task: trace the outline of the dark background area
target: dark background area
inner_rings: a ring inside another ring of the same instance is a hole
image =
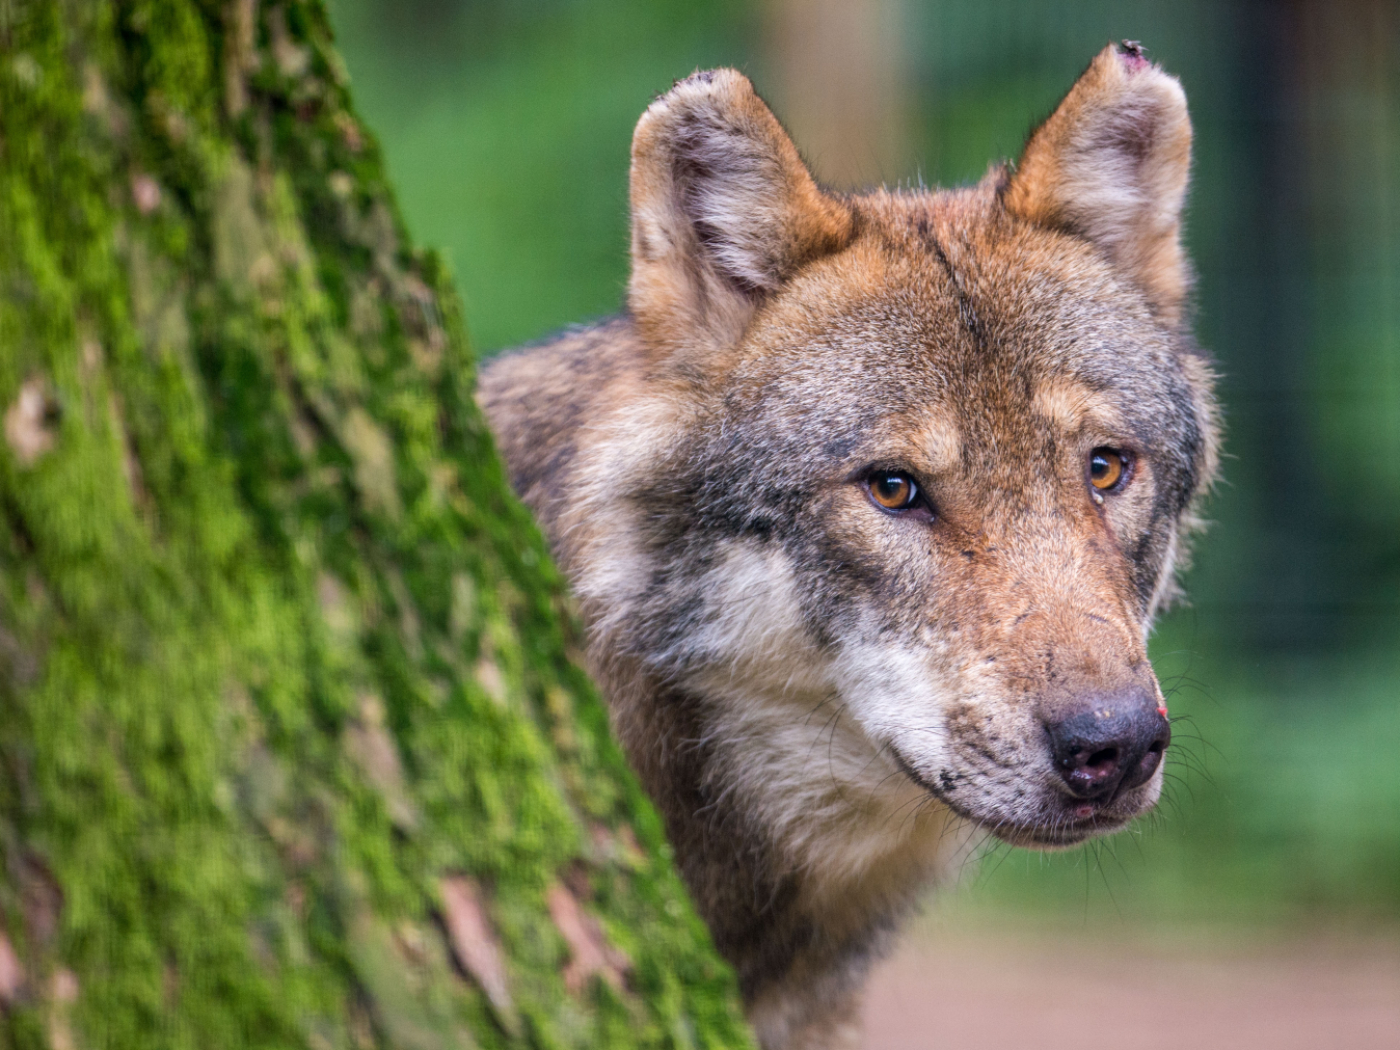
[[[619,309],[626,276],[626,171],[631,128],[652,97],[695,68],[725,64],[746,70],[792,131],[820,177],[840,187],[879,181],[949,185],[975,180],[992,160],[1016,155],[1028,129],[1047,113],[1105,41],[1134,38],[1186,85],[1198,137],[1186,239],[1197,268],[1197,335],[1219,362],[1229,455],[1187,583],[1191,603],[1163,619],[1152,648],[1178,724],[1170,792],[1158,818],[1109,842],[1058,856],[994,849],[944,909],[1188,924],[1228,921],[1290,928],[1389,929],[1400,916],[1400,168],[1400,6],[1379,0],[1089,0],[1072,4],[1020,0],[771,0],[763,5],[655,0],[332,0],[330,6],[359,107],[378,135],[415,240],[443,248],[454,268],[477,351],[486,354]]]

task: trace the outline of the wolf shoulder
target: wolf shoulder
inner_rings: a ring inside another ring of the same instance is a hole
[[[485,414],[507,468],[513,488],[536,515],[554,543],[561,509],[578,483],[581,463],[586,460],[590,437],[609,427],[634,393],[642,370],[642,351],[632,320],[625,313],[586,327],[571,327],[535,344],[512,350],[484,363],[478,378],[477,401]]]

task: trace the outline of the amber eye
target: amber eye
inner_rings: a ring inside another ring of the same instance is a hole
[[[1096,490],[1103,491],[1111,489],[1121,481],[1127,469],[1127,460],[1124,454],[1117,450],[1105,447],[1092,450],[1089,462],[1089,475],[1091,483]]]
[[[915,483],[908,475],[897,472],[878,472],[870,477],[868,485],[872,497],[880,506],[890,510],[902,510],[911,507],[918,498],[918,489]]]

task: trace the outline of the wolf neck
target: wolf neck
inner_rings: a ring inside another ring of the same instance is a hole
[[[760,1004],[778,988],[804,986],[821,998],[825,981],[832,996],[846,995],[885,945],[922,890],[960,867],[977,834],[887,763],[829,694],[793,691],[771,694],[695,680],[682,687],[646,684],[642,675],[625,683],[614,679],[607,686],[620,736],[665,819],[684,876],[721,952],[734,964],[747,1001]]]
[[[705,774],[707,784],[721,785],[758,825],[778,852],[772,862],[783,873],[792,873],[807,900],[871,898],[871,908],[891,907],[944,872],[966,850],[968,834],[956,831],[957,817],[899,770],[859,729],[834,691],[767,693],[711,684],[697,695],[708,716],[710,762]]]

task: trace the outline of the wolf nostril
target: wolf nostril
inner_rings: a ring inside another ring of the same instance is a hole
[[[1091,754],[1086,761],[1085,766],[1096,771],[1105,769],[1116,764],[1118,756],[1118,748],[1106,748]]]
[[[1157,733],[1141,758],[1133,768],[1125,775],[1123,787],[1128,788],[1135,787],[1149,780],[1160,764],[1170,740],[1170,728],[1163,716]]]
[[[1053,759],[1064,782],[1076,797],[1087,799],[1098,798],[1144,784],[1155,773],[1170,739],[1170,727],[1148,694],[1103,698],[1091,708],[1058,722],[1047,724]]]
[[[1095,797],[1111,790],[1122,777],[1119,765],[1120,750],[1117,746],[1093,749],[1091,745],[1061,750],[1057,749],[1057,763],[1063,777],[1074,793],[1082,797]]]

